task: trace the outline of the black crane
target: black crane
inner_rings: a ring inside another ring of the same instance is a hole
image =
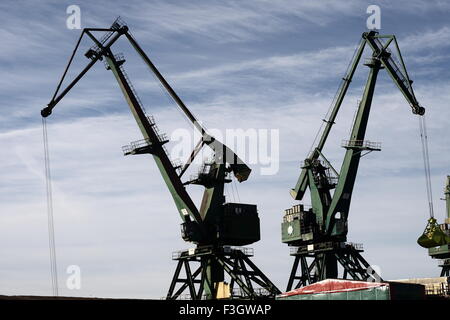
[[[251,170],[233,151],[209,134],[174,91],[130,33],[127,25],[118,17],[110,28],[87,28],[83,30],[54,95],[49,103],[41,112],[42,117],[48,117],[54,108],[61,100],[98,60],[103,60],[107,69],[112,71],[139,127],[144,139],[134,142],[122,148],[125,155],[144,154],[151,154],[171,194],[182,220],[181,231],[183,240],[196,244],[195,248],[175,253],[172,258],[177,261],[177,266],[166,299],[178,299],[186,290],[191,299],[241,298],[250,299],[269,298],[280,292],[276,287],[249,258],[254,254],[250,248],[233,246],[245,246],[260,240],[260,223],[256,205],[226,202],[224,194],[224,184],[231,182],[230,173],[240,182],[247,180]],[[165,147],[168,140],[166,136],[160,132],[153,117],[146,112],[124,68],[125,59],[122,54],[113,54],[112,46],[122,35],[126,38],[181,110],[201,134],[201,138],[184,165],[179,165],[172,162]],[[59,90],[81,41],[85,34],[95,43],[84,55],[91,61],[60,94]],[[214,160],[204,162],[196,178],[182,182],[182,177],[194,159],[205,145],[213,150]],[[190,184],[200,185],[205,188],[200,208],[195,205],[185,186]],[[103,32],[103,36],[99,39],[94,36],[94,32]],[[230,280],[226,283],[226,274]]]

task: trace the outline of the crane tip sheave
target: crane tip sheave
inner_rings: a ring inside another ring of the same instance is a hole
[[[44,118],[49,117],[47,116],[51,115],[52,111],[52,108],[48,106],[44,108],[43,108],[40,113],[42,114],[40,115]]]

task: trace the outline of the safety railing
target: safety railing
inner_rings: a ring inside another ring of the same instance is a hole
[[[222,246],[223,253],[228,254],[230,254],[236,251],[241,251],[244,255],[249,256],[253,256],[254,254],[254,249],[252,248],[242,247],[228,246],[224,246],[223,248]],[[181,256],[186,255],[193,255],[199,253],[199,249],[195,248],[190,248],[192,249],[185,250],[181,250],[172,252],[172,259],[175,260],[179,259]],[[200,250],[201,252],[201,247]]]
[[[388,48],[384,50],[390,54],[387,60],[387,61],[394,71],[400,81],[403,82],[410,92],[412,91],[411,84],[406,77],[406,76],[400,68],[401,63],[398,60],[395,54]],[[380,47],[384,47],[384,42],[380,40],[382,39],[376,38],[375,39],[375,40]]]
[[[113,23],[110,28],[111,30],[107,32],[99,39],[99,43],[102,45],[106,43],[111,37],[114,33],[115,32],[124,26],[126,26],[126,24],[119,16]],[[96,44],[92,46],[91,46],[90,50],[97,52],[95,53],[99,53],[101,52],[101,48]],[[93,56],[90,58],[92,59],[95,57]]]
[[[151,115],[147,115],[146,113],[146,117],[150,125],[154,126],[155,125],[155,121],[153,116]]]
[[[182,168],[182,164],[181,160],[177,158],[177,159],[172,160],[171,163],[173,167],[178,173],[180,172]]]
[[[374,57],[366,57],[368,58],[364,58],[363,64],[365,65],[369,65],[369,66],[374,64],[376,59],[377,61],[378,59]]]
[[[319,164],[325,167],[327,167],[327,163],[324,161],[317,159],[310,159],[308,158],[306,159],[300,163],[301,168],[313,165],[317,165]]]
[[[138,103],[140,107],[144,112],[145,114],[145,109],[141,100],[135,89],[124,68],[122,64],[119,68],[123,75],[126,81]]]
[[[254,254],[254,250],[253,248],[241,247],[228,246],[224,246],[223,249],[224,253],[230,253],[233,251],[241,251],[244,255],[249,256],[253,256]]]
[[[295,254],[299,251],[299,247],[289,247],[289,251],[291,255],[294,254]]]
[[[132,153],[135,150],[139,148],[145,147],[151,145],[151,143],[149,139],[143,139],[141,140],[140,140],[132,142],[128,145],[122,147],[122,150],[125,155],[128,154]]]
[[[116,53],[118,54],[114,54],[114,60],[118,61],[116,62],[125,61],[125,58],[123,53]],[[105,69],[109,70],[110,68],[110,67],[107,60],[105,59],[104,58],[103,62]],[[123,68],[122,71],[125,75],[125,72]]]
[[[363,245],[362,243],[358,243],[349,242],[345,243],[345,244],[357,250],[363,250]]]
[[[231,293],[231,298],[234,299],[240,298],[244,298],[248,297],[248,295],[245,291],[240,288],[234,288]],[[273,295],[267,289],[263,288],[254,288],[253,291],[254,295],[261,297],[262,297]]]
[[[172,260],[175,260],[181,257],[182,253],[186,251],[181,250],[179,251],[172,252]]]
[[[199,179],[201,176],[205,176],[209,174],[211,167],[213,164],[214,163],[213,160],[209,159],[207,160],[205,160],[205,161],[200,167],[196,173],[190,175],[190,179],[191,181]]]
[[[295,220],[300,219],[301,214],[299,213],[285,213],[285,215],[283,217],[283,221],[284,223],[289,222],[291,222]]]

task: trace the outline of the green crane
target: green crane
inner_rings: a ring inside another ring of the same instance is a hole
[[[300,176],[295,186],[290,193],[295,200],[303,200],[305,193],[309,188],[312,208],[307,208],[302,204],[298,204],[285,211],[282,224],[282,242],[292,246],[291,253],[295,258],[286,290],[294,289],[294,282],[298,280],[295,288],[329,278],[339,278],[338,265],[342,266],[344,279],[349,276],[356,280],[380,278],[375,272],[371,271],[370,266],[360,253],[363,251],[360,245],[346,243],[348,228],[348,217],[353,190],[361,157],[372,151],[381,151],[381,144],[364,140],[378,74],[381,69],[385,69],[404,96],[411,107],[414,114],[422,116],[426,111],[417,101],[396,39],[394,35],[380,35],[375,30],[364,33],[336,95],[332,103],[332,107],[324,123],[322,132],[318,134],[319,140],[303,163]],[[331,164],[322,152],[335,120],[366,46],[371,49],[372,56],[363,63],[369,68],[369,73],[353,124],[350,138],[341,142],[346,151],[339,173]],[[394,46],[394,53],[389,49]]]
[[[209,134],[174,91],[130,33],[126,24],[119,17],[109,29],[87,28],[83,30],[53,97],[47,106],[40,112],[44,118],[50,115],[56,105],[97,61],[103,60],[107,70],[111,70],[126,100],[144,139],[134,142],[122,148],[125,155],[151,154],[171,194],[182,220],[181,231],[183,240],[196,244],[195,248],[175,253],[172,258],[178,262],[166,299],[178,299],[186,290],[191,299],[241,298],[254,299],[271,297],[280,292],[276,287],[256,266],[249,258],[254,254],[250,248],[231,247],[248,245],[260,240],[260,224],[256,205],[236,203],[227,203],[224,194],[224,184],[231,182],[230,173],[240,182],[247,180],[251,170],[233,151]],[[174,163],[170,158],[165,146],[169,141],[165,135],[160,132],[153,117],[146,112],[124,68],[125,59],[122,54],[112,54],[111,46],[122,36],[126,38],[177,105],[201,134],[201,138],[184,165]],[[59,89],[81,41],[84,35],[88,35],[95,44],[84,54],[91,61],[81,72],[62,92],[58,94]],[[204,162],[197,176],[189,181],[182,181],[183,175],[205,144],[214,152],[213,160]],[[200,208],[195,205],[185,187],[191,184],[201,185],[205,188]],[[93,32],[104,32],[103,36],[99,39],[94,36]],[[198,264],[195,270],[190,269],[193,264]],[[226,284],[226,274],[230,278],[230,282]],[[184,269],[185,277],[181,276]]]
[[[444,194],[444,199],[443,199],[446,203],[446,220],[449,221],[450,219],[450,176],[447,176],[446,187],[445,185]]]
[[[437,224],[436,219],[432,218],[434,221],[429,222],[425,231],[418,241],[420,245],[428,249],[428,253],[431,258],[442,260],[438,267],[441,267],[441,277],[450,277],[450,176],[447,176],[446,183],[444,190],[444,197],[443,199],[446,203],[446,218],[443,224]],[[426,240],[424,242],[420,242],[421,238]]]

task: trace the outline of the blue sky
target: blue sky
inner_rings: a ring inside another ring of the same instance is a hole
[[[66,29],[67,5],[80,5],[82,27],[108,27],[118,14],[126,21],[135,37],[187,105],[210,128],[277,129],[280,133],[280,171],[274,176],[261,176],[257,165],[249,182],[238,186],[241,202],[258,204],[263,239],[255,245],[255,262],[281,289],[285,287],[292,262],[288,248],[280,242],[280,224],[283,210],[293,204],[288,191],[296,183],[300,163],[305,157],[366,25],[368,4],[378,4],[381,9],[381,33],[396,35],[419,101],[426,107],[436,215],[441,221],[444,216],[444,202],[439,200],[446,175],[450,173],[449,120],[450,2],[446,1],[253,1],[39,1],[1,1],[0,99],[3,111],[0,115],[0,145],[4,155],[0,164],[0,294],[51,294],[50,286],[40,109],[48,103],[81,30]],[[175,266],[170,252],[190,247],[179,238],[179,217],[152,159],[144,156],[124,158],[119,147],[140,138],[140,134],[110,73],[99,63],[62,101],[48,121],[54,192],[56,237],[61,294],[76,296],[129,297],[158,298],[165,294]],[[366,138],[383,143],[383,150],[363,158],[356,184],[349,220],[349,241],[365,243],[365,258],[372,264],[380,265],[384,279],[438,276],[438,267],[415,242],[425,226],[427,208],[417,119],[386,73],[381,73],[377,86]],[[160,128],[168,134],[186,124],[126,43],[122,41],[115,49],[127,56],[126,68],[149,112],[154,114]],[[324,152],[338,168],[343,153],[339,142],[347,137],[351,121],[367,71],[360,66]],[[82,290],[76,291],[65,289],[66,267],[75,264],[82,269]],[[91,44],[86,41],[75,62],[71,76],[87,63],[82,53]]]

